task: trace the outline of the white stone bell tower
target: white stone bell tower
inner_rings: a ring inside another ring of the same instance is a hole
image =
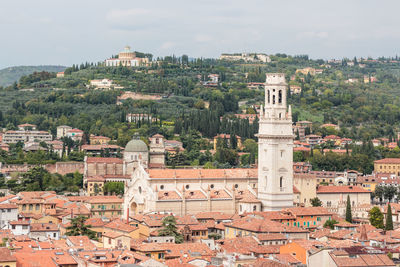
[[[258,198],[262,203],[262,207],[263,211],[281,210],[281,209],[293,206],[293,140],[292,121],[291,106],[287,111],[286,95],[287,85],[284,73],[267,73],[265,87],[265,107],[261,106],[260,115],[258,141]]]

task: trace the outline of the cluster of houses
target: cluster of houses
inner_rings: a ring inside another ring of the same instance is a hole
[[[286,208],[279,211],[260,211],[230,214],[221,212],[209,212],[205,211],[186,215],[175,215],[169,212],[157,212],[121,217],[123,206],[123,199],[116,196],[62,196],[50,191],[24,192],[0,198],[0,239],[2,243],[0,250],[0,266],[32,266],[33,261],[38,266],[186,266],[322,266],[389,266],[395,266],[399,263],[400,247],[400,230],[384,231],[361,221],[354,224],[346,222],[338,214],[323,207],[298,207]],[[71,220],[80,216],[85,216],[84,225],[94,233],[91,237],[73,234]],[[160,235],[164,227],[163,220],[172,215],[176,222],[176,231],[180,237],[173,235]],[[339,222],[332,229],[323,227],[326,220],[335,220]],[[398,215],[398,207],[394,206],[393,211]]]

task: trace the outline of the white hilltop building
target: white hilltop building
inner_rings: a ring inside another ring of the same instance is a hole
[[[146,65],[150,62],[148,58],[141,58],[137,57],[135,52],[131,51],[131,50],[130,46],[126,46],[123,51],[118,54],[118,57],[114,58],[110,58],[105,60],[105,65],[108,67],[116,67],[120,66],[133,67]]]
[[[265,98],[265,107],[261,108],[259,137],[259,168],[245,169],[240,168],[232,169],[169,169],[156,167],[161,159],[157,156],[162,154],[164,148],[162,136],[153,136],[150,152],[154,154],[149,164],[140,164],[134,169],[130,178],[126,182],[124,198],[124,205],[123,218],[137,214],[156,212],[171,212],[177,215],[183,215],[206,211],[232,213],[239,213],[258,211],[277,210],[293,206],[293,162],[292,158],[293,150],[293,140],[291,110],[286,107],[286,94],[287,86],[284,74],[280,73],[271,73],[266,75]]]

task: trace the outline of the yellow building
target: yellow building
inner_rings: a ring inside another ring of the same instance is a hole
[[[111,231],[115,232],[119,234],[127,236],[130,238],[137,239],[142,238],[146,238],[149,236],[145,234],[149,231],[148,230],[142,227],[142,228],[137,227],[133,225],[128,224],[124,221],[120,219],[117,219],[112,221],[105,225],[104,226],[103,233],[103,237],[107,232]],[[116,234],[109,236],[111,238],[117,238]]]
[[[129,249],[130,247],[130,242],[131,238],[128,236],[120,232],[114,231],[105,231],[103,234],[103,248],[111,249],[116,248],[122,248]]]
[[[302,69],[297,69],[296,71],[296,75],[297,73],[301,73],[305,75],[310,74],[310,75],[314,75],[316,74],[316,70],[315,68],[307,67]]]
[[[385,158],[383,159],[374,161],[374,172],[377,173],[392,173],[398,175],[400,175],[400,158]]]
[[[92,197],[88,197],[85,201],[88,205],[91,212],[92,217],[105,217],[110,218],[117,217],[121,217],[122,211],[122,207],[123,199],[116,196],[90,196]]]
[[[100,136],[90,135],[90,145],[107,145],[110,141],[111,139],[107,137],[103,136]]]
[[[93,177],[88,177],[87,180],[87,191],[89,196],[103,196],[104,194],[104,188],[105,178],[101,176],[97,176]]]
[[[40,214],[44,214],[46,209],[55,209],[56,205],[56,203],[52,202],[52,201],[39,198],[26,198],[28,199],[23,199],[15,202],[15,203],[18,207],[18,213],[29,213]]]

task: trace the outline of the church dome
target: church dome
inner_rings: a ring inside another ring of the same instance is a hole
[[[124,152],[148,152],[148,148],[146,144],[146,143],[141,140],[136,136],[134,136],[132,140],[128,142],[125,148]]]

